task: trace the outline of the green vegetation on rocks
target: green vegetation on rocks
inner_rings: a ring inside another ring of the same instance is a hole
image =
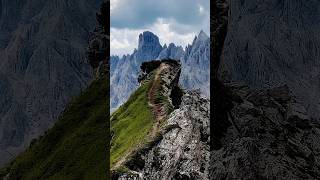
[[[44,136],[33,142],[30,148],[16,158],[14,162],[8,167],[0,171],[0,177],[9,174],[9,179],[24,180],[44,179],[49,180],[59,180],[102,179],[109,179],[109,174],[108,169],[109,163],[108,147],[109,129],[107,109],[109,109],[109,96],[108,92],[109,84],[107,76],[94,81],[81,95],[73,100],[68,106],[57,122]]]
[[[112,114],[111,119],[111,132],[112,136],[111,147],[110,154],[111,152],[111,158],[110,162],[112,168],[124,158],[132,152],[137,148],[142,145],[147,141],[147,137],[148,133],[152,127],[155,120],[151,107],[148,104],[148,96],[147,94],[153,81],[145,80],[143,84],[132,94],[128,101]],[[150,79],[153,79],[154,75],[151,75]],[[116,168],[121,168],[120,166]]]

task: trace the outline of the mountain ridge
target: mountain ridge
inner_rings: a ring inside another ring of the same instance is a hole
[[[170,179],[174,178],[179,179],[209,179],[209,120],[209,100],[200,96],[200,91],[184,91],[179,88],[179,78],[181,70],[181,62],[169,59],[164,60],[144,62],[141,66],[138,82],[141,83],[139,87],[131,96],[127,102],[111,115],[111,130],[112,134],[111,149],[111,161],[112,179]],[[140,127],[135,125],[140,122],[144,122]]]
[[[192,89],[197,88],[202,89],[202,93],[209,97],[209,75],[210,59],[209,61],[210,38],[202,31],[199,33],[201,37],[199,42],[195,36],[194,44],[186,46],[186,50],[188,47],[188,54],[181,46],[177,46],[173,43],[171,43],[167,46],[166,44],[162,47],[157,36],[148,31],[139,35],[139,48],[134,50],[133,54],[125,55],[121,58],[117,56],[112,56],[110,60],[111,64],[111,82],[114,86],[111,86],[111,112],[121,105],[128,97],[131,92],[137,87],[137,75],[139,71],[139,65],[143,62],[155,59],[159,60],[168,58],[182,61],[183,66],[181,80],[183,86],[188,89]],[[196,46],[198,47],[194,49],[192,45]],[[190,66],[188,70],[184,68]]]

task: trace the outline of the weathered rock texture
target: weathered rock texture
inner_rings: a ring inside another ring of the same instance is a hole
[[[319,1],[287,1],[273,0],[269,1],[247,0],[240,1],[232,0],[217,0],[214,4],[216,9],[220,9],[219,13],[215,13],[212,18],[215,23],[214,35],[222,35],[218,41],[213,40],[215,49],[218,56],[214,56],[214,74],[219,74],[218,78],[214,78],[214,92],[212,100],[214,105],[213,116],[211,123],[211,148],[210,179],[320,179],[320,168],[319,147],[320,127],[318,110],[319,94],[319,86],[317,82],[311,82],[312,78],[320,76],[317,60],[319,55],[314,52],[318,49],[319,39],[317,35],[319,17],[316,12],[319,5]]]
[[[161,91],[164,96],[169,98],[172,97],[169,101],[172,105],[175,105],[175,110],[171,113],[157,132],[152,141],[145,146],[136,151],[128,160],[124,165],[129,168],[129,172],[114,174],[113,179],[160,179],[164,180],[171,179],[209,179],[210,143],[209,113],[209,100],[203,97],[199,91],[189,91],[181,95],[175,94],[171,96],[177,90],[174,90],[178,85],[180,70],[180,64],[175,61],[175,65],[157,61],[145,63],[142,66],[144,73],[151,72],[154,68],[163,69],[160,76],[163,81]],[[149,76],[147,75],[141,75],[141,81]],[[167,60],[170,62],[173,60]]]
[[[319,144],[320,130],[320,123],[309,117],[306,110],[292,95],[287,86],[283,86],[267,90],[251,90],[246,86],[236,83],[232,83],[221,87],[215,92],[220,94],[220,98],[215,99],[219,107],[211,122],[213,126],[212,133],[213,141],[211,155],[210,175],[211,179],[313,179],[320,179],[320,148]]]
[[[144,156],[145,160],[145,165],[142,172],[145,179],[204,179],[208,179],[209,151],[209,101],[200,97],[200,92],[189,92],[182,97],[182,102],[180,108],[174,111],[170,116],[164,129],[163,135],[163,139]]]
[[[241,81],[254,88],[270,88],[282,85],[287,84],[297,98],[307,110],[308,114],[319,120],[320,114],[320,77],[320,55],[319,50],[320,40],[319,36],[320,22],[319,10],[320,2],[312,0],[308,1],[292,0],[229,0],[228,26],[227,37],[224,44],[220,72],[220,76],[226,80]]]
[[[109,56],[108,58],[109,52],[109,35],[105,33],[103,28],[101,27],[103,26],[97,26],[91,35],[89,41],[89,45],[86,52],[87,54],[87,58],[93,70],[96,77],[101,77],[109,68]]]
[[[79,93],[81,89],[85,88],[92,77],[91,68],[85,57],[85,50],[89,33],[95,25],[95,15],[101,2],[100,0],[12,0],[0,0],[0,7],[0,120],[0,166],[6,163],[27,147],[32,139],[37,137],[42,134],[50,127],[51,127],[71,97],[75,96]]]
[[[128,164],[133,164],[130,174],[124,174],[119,177],[119,179],[157,179],[161,180],[174,179],[179,179],[183,180],[192,179],[209,179],[209,163],[210,159],[209,134],[209,100],[202,98],[199,91],[191,91],[182,96],[182,102],[179,109],[176,109],[170,116],[160,135],[159,139],[156,139],[150,146],[138,153],[135,157],[133,162],[129,162]]]

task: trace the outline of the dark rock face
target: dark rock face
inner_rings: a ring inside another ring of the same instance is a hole
[[[151,60],[158,56],[162,49],[162,47],[159,42],[159,38],[151,32],[147,31],[139,35],[139,39],[137,55],[140,59],[147,60]]]
[[[105,34],[103,28],[101,27],[96,27],[95,31],[91,34],[89,41],[89,45],[86,51],[88,61],[93,69],[96,77],[99,77],[106,73],[109,69],[108,62],[109,57],[108,56],[109,39],[109,35]]]
[[[243,85],[237,83],[227,84],[224,88],[229,91],[224,98],[232,105],[225,108],[226,117],[224,120],[225,126],[219,133],[215,133],[220,129],[213,129],[213,135],[219,143],[214,144],[211,153],[211,168],[210,175],[211,179],[320,179],[320,161],[319,150],[320,124],[309,117],[305,108],[294,99],[287,86],[266,90],[257,90],[253,91]],[[220,119],[212,119],[213,126],[221,126]],[[215,135],[220,134],[220,136]]]
[[[223,49],[223,52],[220,70],[220,77],[226,80],[239,81],[245,82],[249,86],[255,88],[270,88],[287,84],[297,98],[307,110],[308,114],[314,118],[319,119],[320,115],[320,85],[318,80],[320,76],[319,45],[319,26],[320,22],[319,9],[320,1],[280,0],[229,0],[228,30]]]
[[[210,3],[212,3],[211,7],[210,24],[212,30],[211,35],[211,51],[210,58],[213,59],[212,65],[211,68],[212,75],[211,77],[215,79],[217,78],[218,71],[221,60],[221,56],[225,39],[227,33],[228,17],[228,9],[229,9],[228,5],[227,0],[215,0]]]
[[[320,179],[319,139],[320,135],[320,125],[317,113],[318,107],[318,85],[310,80],[319,74],[317,59],[319,55],[312,53],[317,49],[318,39],[316,35],[318,23],[311,25],[310,23],[319,21],[319,16],[314,17],[315,8],[320,4],[316,1],[280,1],[276,0],[266,1],[256,1],[216,0],[214,4],[217,11],[212,18],[215,29],[213,35],[213,49],[217,55],[212,57],[214,62],[214,91],[212,102],[214,106],[211,123],[211,148],[210,179]]]
[[[89,32],[95,24],[95,14],[100,4],[100,0],[54,0],[50,1],[40,0],[35,1],[27,0],[16,1],[6,0],[2,0],[0,6],[0,95],[0,166],[4,165],[27,147],[32,139],[36,138],[53,125],[53,124],[71,97],[76,96],[83,87],[84,89],[92,78],[91,66],[87,63],[85,55],[85,49],[89,35]]]

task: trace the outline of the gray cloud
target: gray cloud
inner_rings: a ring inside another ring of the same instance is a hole
[[[188,44],[192,43],[193,38],[203,29],[209,35],[210,25],[210,0],[111,0],[111,54],[120,56],[124,54],[130,53],[137,47],[138,39],[137,40],[139,34],[146,30],[151,31],[159,37],[162,44],[171,42],[184,47]]]
[[[204,19],[209,18],[210,0],[114,0],[115,5],[112,10],[111,17],[111,26],[117,28],[133,28],[131,29],[145,28],[153,24],[156,20],[160,18],[169,19],[173,19],[179,24],[184,24],[190,26],[202,26]],[[200,12],[200,5],[202,9]],[[209,25],[209,19],[208,22]]]

